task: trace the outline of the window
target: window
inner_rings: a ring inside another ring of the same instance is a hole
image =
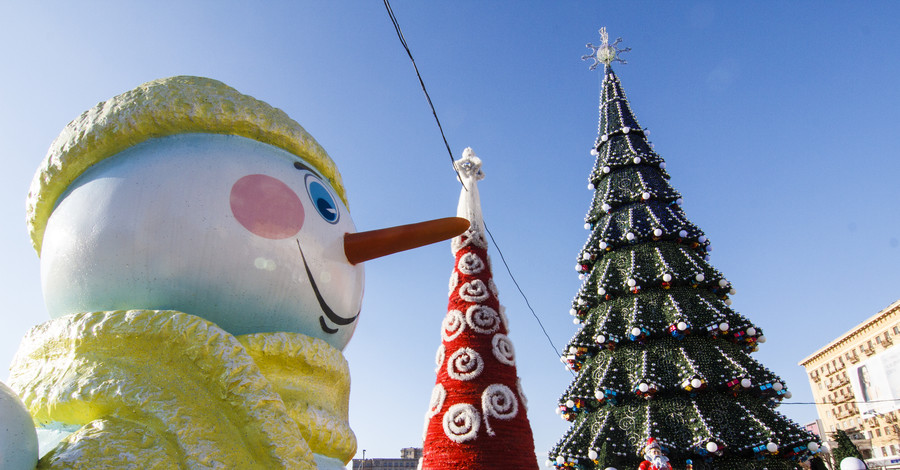
[[[878,427],[875,431],[876,437],[880,437],[882,436],[881,429],[879,428]]]
[[[868,439],[872,439],[873,436],[871,431],[866,431],[866,438]]]
[[[882,458],[887,456],[886,447],[882,446],[881,449]]]
[[[889,435],[891,435],[891,431],[890,427],[885,427],[884,430],[886,436]]]
[[[894,334],[900,335],[900,326],[894,326],[892,330]]]
[[[881,336],[878,336],[874,339],[876,339],[876,343],[880,345],[882,341]]]

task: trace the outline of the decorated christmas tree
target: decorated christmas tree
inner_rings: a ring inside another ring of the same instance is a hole
[[[477,183],[483,176],[480,159],[467,147],[462,158],[455,163],[463,185],[457,215],[470,220],[470,229],[451,241],[456,263],[451,276],[448,311],[442,324],[441,335],[442,341],[436,357],[436,381],[426,419],[421,470],[538,469],[533,437],[526,411],[526,402],[517,376],[514,349],[508,335],[508,323],[499,302],[497,289],[493,281],[484,224],[482,218]]]
[[[775,410],[782,399],[790,396],[782,380],[750,356],[764,340],[761,329],[731,308],[732,285],[709,263],[710,244],[703,232],[685,217],[680,194],[670,186],[665,163],[648,142],[647,131],[639,126],[617,77],[610,65],[621,51],[602,31],[603,45],[592,47],[593,68],[604,63],[598,139],[592,153],[597,161],[589,179],[594,198],[585,221],[591,235],[578,256],[576,268],[584,282],[574,299],[571,313],[581,328],[565,348],[563,358],[576,376],[559,401],[559,413],[573,425],[550,453],[550,463],[558,468],[595,469],[675,468],[738,470],[795,468],[819,448],[815,437]],[[666,456],[658,464],[643,462],[642,454]]]

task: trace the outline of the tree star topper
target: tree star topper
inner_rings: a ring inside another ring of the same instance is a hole
[[[589,70],[595,70],[601,62],[607,66],[613,62],[628,63],[623,59],[619,58],[617,54],[628,52],[632,49],[628,47],[621,49],[617,47],[622,40],[621,38],[617,38],[614,43],[610,44],[608,40],[609,38],[604,26],[599,31],[603,42],[598,47],[589,42],[585,47],[592,48],[592,53],[582,56],[582,60],[594,59],[594,61]]]
[[[482,170],[482,162],[476,155],[472,149],[469,147],[464,150],[462,158],[454,162],[454,165],[457,171],[465,178],[474,178],[476,181],[484,179],[484,174]]]

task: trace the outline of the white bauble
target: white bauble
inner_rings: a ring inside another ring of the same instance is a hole
[[[852,457],[847,457],[841,461],[840,466],[840,470],[866,470],[867,468],[866,464],[862,460]]]
[[[31,417],[25,406],[16,393],[0,381],[0,468],[7,470],[34,470],[38,460],[38,443],[36,431]]]

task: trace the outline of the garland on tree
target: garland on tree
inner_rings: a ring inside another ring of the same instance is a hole
[[[605,65],[598,136],[592,155],[597,159],[588,184],[595,194],[584,224],[591,233],[574,267],[584,282],[574,299],[571,312],[580,328],[563,353],[563,361],[577,376],[560,399],[558,412],[573,425],[550,453],[550,463],[560,469],[635,468],[641,463],[640,449],[647,440],[654,437],[675,468],[684,469],[690,460],[694,469],[792,469],[819,449],[818,439],[774,409],[782,399],[791,397],[781,379],[750,356],[765,339],[760,328],[730,308],[734,288],[708,261],[711,245],[704,233],[684,216],[681,195],[670,186],[665,162],[653,149],[633,113],[618,79],[610,65],[619,51],[601,29],[604,41],[590,57]]]

